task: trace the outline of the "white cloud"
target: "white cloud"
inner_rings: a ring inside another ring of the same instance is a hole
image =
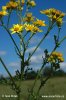
[[[60,64],[60,68],[66,71],[66,62],[64,62]]]
[[[64,70],[66,73],[66,62],[64,62],[60,64],[60,69]]]
[[[19,67],[20,65],[20,63],[18,62],[11,62],[11,64],[10,62],[8,66],[11,67]]]
[[[66,62],[64,62],[60,64],[62,68],[63,67],[66,67]]]
[[[26,53],[31,52],[35,50],[36,46],[32,47],[28,49],[27,49]],[[42,48],[38,47],[37,51],[41,51],[41,49]]]
[[[41,64],[42,62],[42,57],[44,57],[44,53],[42,48],[38,47],[37,51],[35,53],[31,58],[31,60],[30,58],[31,64],[35,65],[36,64]],[[36,46],[30,48],[25,52],[29,53],[28,52],[30,53],[34,51],[36,47]]]
[[[6,55],[6,51],[0,51],[0,56],[2,56]]]
[[[36,64],[41,64],[42,62],[42,57],[44,57],[44,53],[38,53],[38,54],[31,57],[31,63],[35,65]]]
[[[40,42],[38,41],[42,40],[38,37],[33,37],[30,42],[30,44],[35,44]]]
[[[32,38],[30,42],[30,44],[33,44],[31,45],[39,43],[41,41],[42,37],[36,36]],[[49,35],[45,38],[49,40],[51,39],[51,36]]]

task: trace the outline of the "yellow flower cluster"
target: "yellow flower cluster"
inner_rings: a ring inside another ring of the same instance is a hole
[[[6,6],[2,6],[2,10],[5,11],[7,10],[7,7]]]
[[[21,33],[24,29],[28,32],[37,33],[38,32],[42,32],[42,30],[41,30],[36,26],[32,25],[34,24],[29,24],[25,23],[24,25],[20,24],[14,24],[12,28],[9,29],[12,31],[12,34],[17,33]]]
[[[54,63],[58,61],[59,62],[63,62],[64,60],[64,58],[63,58],[61,53],[59,52],[53,52],[49,58],[48,57],[48,62],[53,62]]]
[[[6,10],[7,10],[6,6],[2,6],[2,11],[0,11],[0,18],[8,14]]]
[[[23,31],[23,28],[24,26],[20,24],[14,24],[12,28],[9,29],[12,31],[12,34],[17,33],[19,33]]]
[[[32,24],[27,24],[26,22],[25,27],[26,31],[28,31],[29,33],[29,31],[33,33],[40,32],[42,32],[42,30],[41,30],[36,26],[35,26]]]
[[[11,1],[6,4],[7,9],[16,9],[18,5],[18,3],[13,1]]]
[[[37,19],[37,20],[33,22],[33,24],[39,26],[39,27],[42,26],[46,26],[45,21]]]
[[[65,14],[62,12],[53,8],[49,8],[51,9],[48,9],[40,11],[42,13],[40,14],[45,14],[54,22],[56,22],[59,27],[62,25],[62,20]]]
[[[18,4],[17,9],[19,10],[23,10],[23,7],[25,3],[25,0],[19,0],[15,2]]]
[[[28,6],[32,6],[32,7],[36,6],[36,5],[35,1],[31,0],[28,0],[27,3]]]
[[[23,21],[27,21],[28,22],[34,21],[34,16],[33,18],[32,13],[27,13],[25,19],[24,17]]]
[[[25,0],[23,0],[21,1],[22,5],[23,6],[25,2]]]

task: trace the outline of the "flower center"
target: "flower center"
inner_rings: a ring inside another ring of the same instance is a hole
[[[19,29],[20,28],[16,27],[15,26],[14,31],[18,31]]]

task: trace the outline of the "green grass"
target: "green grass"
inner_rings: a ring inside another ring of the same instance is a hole
[[[40,100],[66,100],[66,77],[56,77],[49,79],[45,85],[41,90],[40,92],[40,96],[44,95],[42,96],[47,95],[47,96],[50,95],[60,95],[60,96],[64,95],[64,98],[40,98]],[[1,98],[1,97],[4,93],[4,96],[6,94],[7,95],[11,95],[16,93],[11,89],[11,87],[7,85],[0,84],[0,96],[0,100],[16,100],[16,98]],[[34,80],[27,80],[29,81],[25,81],[21,83],[22,94],[21,95],[22,100],[27,100],[28,93],[28,89],[31,88],[32,84],[33,84]],[[35,91],[33,92],[36,92],[40,83],[38,79],[36,86],[35,87]]]

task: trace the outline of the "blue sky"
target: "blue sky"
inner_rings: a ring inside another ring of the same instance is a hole
[[[20,62],[18,57],[15,52],[14,46],[9,36],[5,30],[1,27],[0,28],[0,55],[3,59],[8,68],[11,72],[13,75],[15,71],[18,67],[19,69]],[[33,15],[40,19],[45,20],[47,25],[48,22],[47,21],[47,16],[40,14],[40,10],[51,8],[55,8],[64,12],[65,14],[66,12],[66,0],[61,1],[63,0],[35,0],[37,5],[36,7],[30,10],[30,12],[33,12]],[[48,49],[49,52],[51,52],[54,46],[53,35],[56,34],[57,34],[57,27],[53,29],[45,40],[38,49],[37,51],[31,59],[32,63],[30,66],[31,67],[35,69],[41,68],[40,67],[42,63],[42,57],[44,49]],[[45,32],[47,28],[42,29],[44,30],[44,32],[40,34],[41,33],[36,34],[31,41],[30,47],[28,49],[26,53],[28,54],[28,52],[30,52],[34,50],[36,46],[39,42],[43,36],[43,35]],[[65,59],[64,63],[61,64],[61,68],[64,70],[66,70],[66,54],[65,56],[66,52],[66,39],[62,44],[62,45],[56,50],[62,52],[63,54],[64,59]],[[66,36],[66,15],[63,20],[64,20],[64,21],[60,34],[60,38],[64,36]],[[10,27],[13,25],[11,24],[18,23],[17,20],[16,16],[13,12],[11,20]],[[2,65],[0,63],[0,74],[7,75],[7,74]],[[5,5],[9,0],[0,0],[0,8],[1,10],[1,6]],[[13,37],[18,45],[19,45],[19,39],[17,35],[15,34],[14,33]],[[5,19],[4,17],[5,24],[7,20],[5,20],[6,19],[8,18],[6,16]]]

